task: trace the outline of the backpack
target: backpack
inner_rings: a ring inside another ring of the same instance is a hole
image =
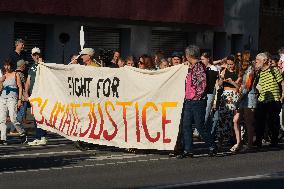
[[[278,85],[280,94],[282,94],[282,87],[281,82],[277,82],[276,77],[275,73],[273,68],[275,67],[271,67],[270,66],[269,71],[272,75],[275,81],[275,83],[276,81]],[[253,85],[255,89],[259,81],[260,76],[260,72],[258,72],[254,80]],[[257,98],[259,95],[259,91],[256,89],[258,96],[257,94]]]

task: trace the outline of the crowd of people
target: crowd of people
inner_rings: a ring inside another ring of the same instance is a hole
[[[166,57],[162,51],[157,51],[154,56],[143,54],[136,60],[132,55],[123,60],[118,51],[114,51],[109,62],[98,61],[94,60],[95,51],[91,48],[85,48],[77,55],[72,55],[69,64],[82,64],[97,67],[106,66],[114,68],[129,66],[150,70],[157,70],[182,64],[188,65],[188,73],[185,79],[185,96],[179,129],[179,134],[175,150],[171,155],[181,158],[193,157],[193,133],[195,128],[198,134],[208,146],[210,156],[214,156],[218,152],[229,146],[229,150],[234,153],[261,148],[264,141],[270,141],[270,147],[274,148],[278,146],[282,123],[279,119],[283,117],[281,113],[284,96],[284,83],[283,79],[284,67],[284,48],[280,48],[278,56],[273,56],[267,52],[258,53],[254,59],[249,51],[240,52],[235,55],[230,55],[220,60],[213,61],[209,53],[200,53],[199,46],[191,45],[186,48],[184,53],[174,51],[170,57]],[[43,62],[41,49],[34,47],[31,52],[33,63],[27,62],[23,52],[24,48],[24,41],[18,38],[15,42],[15,50],[4,62],[0,77],[1,90],[0,103],[0,123],[1,139],[0,144],[7,145],[7,121],[10,121],[21,138],[21,142],[32,146],[47,144],[46,131],[36,128],[36,140],[27,142],[27,134],[23,125],[28,105],[28,98],[31,93],[35,80],[38,62]]]

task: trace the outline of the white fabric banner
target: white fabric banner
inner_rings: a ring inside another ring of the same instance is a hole
[[[89,67],[78,65],[62,65],[50,63],[46,64],[40,64],[38,67],[36,80],[30,100],[32,106],[32,110],[39,127],[45,130],[57,133],[71,140],[76,141],[78,140],[96,144],[112,146],[123,148],[153,149],[164,150],[173,150],[176,143],[184,98],[185,90],[185,79],[188,69],[185,65],[176,66],[156,71],[143,70],[127,66],[122,68],[103,68]]]

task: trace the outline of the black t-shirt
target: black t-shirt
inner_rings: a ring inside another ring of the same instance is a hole
[[[237,81],[238,77],[238,74],[235,72],[231,72],[227,69],[225,70],[224,79],[228,79],[231,78],[233,82]],[[227,82],[224,82],[223,85],[225,87],[237,88],[235,86]]]
[[[113,68],[118,68],[120,67],[116,64],[112,63],[110,64],[106,67]]]
[[[216,80],[218,79],[219,73],[216,67],[215,66],[211,66],[206,68],[206,80],[207,78],[206,93],[209,94],[213,94],[215,86]]]
[[[27,61],[26,53],[27,52],[23,51],[19,54],[15,51],[11,52],[13,53],[10,53],[9,57],[11,60],[13,65],[12,68],[14,70],[16,70],[17,66],[17,62],[20,60],[24,60]]]

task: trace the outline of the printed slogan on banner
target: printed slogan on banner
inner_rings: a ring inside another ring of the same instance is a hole
[[[116,68],[100,68],[88,67],[77,65],[60,65],[48,63],[50,64],[40,64],[38,67],[36,81],[30,100],[32,107],[32,112],[34,115],[39,128],[49,131],[54,132],[67,138],[74,141],[78,140],[90,143],[127,148],[151,149],[166,150],[173,150],[176,143],[184,98],[184,83],[187,72],[187,67],[182,65],[156,71],[148,71],[130,67]]]

